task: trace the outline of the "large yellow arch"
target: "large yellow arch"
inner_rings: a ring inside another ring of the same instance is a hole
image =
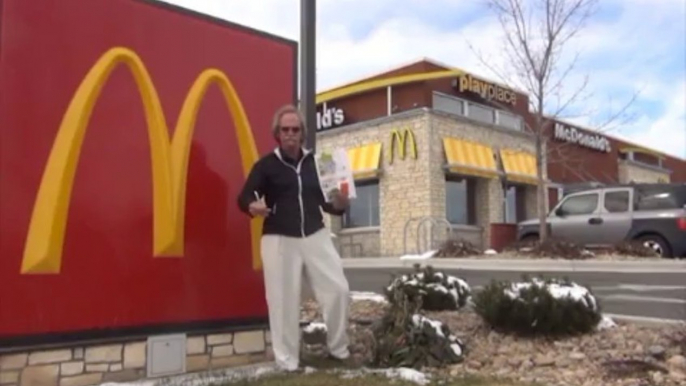
[[[60,272],[64,238],[73,182],[83,141],[92,111],[102,89],[114,68],[124,63],[132,74],[140,93],[145,113],[151,154],[153,194],[153,256],[182,256],[184,252],[184,230],[187,171],[191,144],[197,113],[206,91],[213,84],[217,84],[222,92],[232,116],[236,131],[243,170],[246,176],[259,157],[248,119],[239,97],[227,76],[217,69],[209,69],[202,72],[191,87],[180,112],[171,143],[168,128],[158,95],[151,78],[143,62],[135,52],[126,48],[116,47],[105,53],[90,70],[79,86],[67,109],[60,125],[40,184],[27,235],[21,270],[22,274],[54,274]],[[251,224],[252,257],[253,267],[258,270],[261,266],[259,249],[261,229],[261,219],[252,219]]]

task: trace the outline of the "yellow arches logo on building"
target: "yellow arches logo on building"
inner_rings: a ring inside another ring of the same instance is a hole
[[[181,257],[184,253],[184,236],[186,185],[191,142],[197,114],[207,89],[214,83],[220,88],[232,117],[239,146],[243,171],[246,176],[259,157],[250,124],[240,99],[229,78],[218,69],[205,69],[194,81],[182,106],[171,141],[167,124],[156,88],[141,58],[129,48],[114,47],[101,56],[82,81],[68,106],[60,125],[44,171],[30,221],[21,268],[21,274],[55,274],[60,272],[70,198],[81,148],[92,111],[103,87],[114,69],[121,64],[126,65],[132,74],[141,96],[146,118],[151,157],[153,198],[153,257]],[[261,218],[251,219],[252,260],[254,269],[260,269],[259,239],[261,234]]]
[[[415,138],[414,133],[409,129],[407,128],[402,130],[393,130],[391,133],[389,153],[389,163],[392,164],[394,157],[394,151],[396,142],[399,148],[399,156],[401,160],[405,160],[406,152],[405,154],[408,139],[409,141],[410,150],[412,159],[417,159],[417,151]]]

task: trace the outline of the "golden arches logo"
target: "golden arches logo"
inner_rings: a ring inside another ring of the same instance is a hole
[[[399,155],[402,161],[405,159],[406,142],[409,140],[410,149],[411,155],[413,159],[417,159],[417,151],[415,137],[413,132],[409,129],[404,129],[402,130],[393,130],[391,133],[391,137],[389,157],[389,163],[393,163],[395,144],[397,143],[399,147]]]
[[[149,73],[140,57],[128,48],[114,47],[101,56],[82,81],[69,104],[61,122],[42,177],[29,226],[21,268],[22,274],[54,274],[60,272],[69,205],[74,178],[83,141],[93,108],[112,71],[120,64],[126,65],[132,74],[141,96],[145,114],[151,155],[153,198],[153,256],[180,257],[184,252],[185,205],[187,176],[191,142],[198,110],[208,88],[214,84],[220,88],[233,119],[243,170],[246,176],[258,158],[258,154],[249,121],[239,97],[228,77],[218,69],[206,69],[195,79],[182,106],[171,141],[168,128],[159,97]],[[260,269],[261,263],[259,251],[262,219],[256,218],[251,220],[252,259],[254,269]]]

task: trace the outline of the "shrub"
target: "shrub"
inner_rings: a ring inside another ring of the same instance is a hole
[[[465,306],[471,295],[471,290],[468,284],[462,279],[448,275],[442,272],[436,272],[430,265],[421,270],[419,265],[415,264],[415,272],[408,275],[404,275],[394,278],[386,289],[386,295],[390,302],[395,301],[392,295],[397,288],[402,289],[406,294],[412,298],[417,298],[421,301],[420,309],[435,311],[448,310],[456,310]]]
[[[579,245],[564,239],[556,239],[550,237],[543,242],[537,241],[522,241],[511,244],[506,250],[527,256],[543,258],[558,258],[572,260],[580,260],[594,258],[595,254]]]
[[[421,295],[417,292],[408,292],[401,286],[395,286],[388,294],[391,306],[383,317],[371,327],[375,340],[373,365],[380,367],[409,367],[418,369],[426,366],[435,367],[458,363],[464,359],[464,344],[452,334],[447,326],[437,321],[426,318],[418,313],[421,307]]]
[[[524,335],[530,335],[539,334],[548,336],[567,335],[572,335],[590,332],[597,326],[601,319],[600,307],[589,289],[572,282],[565,280],[535,278],[531,280],[524,278],[523,282],[514,283],[494,281],[475,295],[475,310],[491,327],[497,330]]]
[[[455,258],[472,256],[477,255],[481,255],[482,251],[474,246],[473,244],[468,241],[464,240],[448,240],[443,243],[438,251],[434,257]]]

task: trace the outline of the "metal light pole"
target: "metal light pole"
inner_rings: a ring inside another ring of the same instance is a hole
[[[300,47],[300,107],[305,119],[305,124],[308,129],[307,140],[307,146],[314,151],[316,147],[316,134],[317,130],[316,111],[316,56],[315,52],[316,48],[316,7],[315,0],[301,0],[301,24]]]

